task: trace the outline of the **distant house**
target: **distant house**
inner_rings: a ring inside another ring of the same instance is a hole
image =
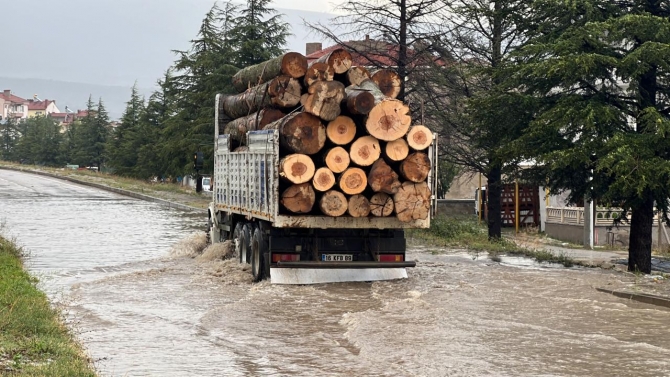
[[[32,100],[28,100],[28,117],[42,116],[46,116],[52,113],[58,113],[60,112],[56,105],[56,100],[41,100],[35,95]]]
[[[29,101],[13,94],[12,94],[11,90],[7,89],[0,93],[0,120],[4,121],[11,117],[15,119],[26,119],[28,116],[28,109]]]

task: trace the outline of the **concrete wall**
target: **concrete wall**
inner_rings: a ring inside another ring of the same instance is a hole
[[[609,235],[609,242],[614,244],[614,246],[624,247],[629,245],[630,226],[622,225],[618,227],[598,225],[594,227],[594,245],[603,246],[607,245]],[[560,240],[577,244],[583,244],[584,238],[584,229],[583,225],[571,224],[546,223],[546,234],[550,237]],[[657,249],[658,245],[659,230],[658,226],[652,226],[652,247]],[[661,228],[661,244],[664,248],[669,245],[668,241],[665,236]],[[670,229],[665,225],[666,232],[670,233]]]
[[[470,215],[474,216],[475,204],[475,199],[437,199],[437,214],[449,216],[454,215]]]
[[[445,195],[445,199],[470,199],[474,200],[475,190],[477,189],[479,182],[479,173],[462,173],[453,180],[449,190]],[[486,177],[482,176],[482,186],[486,186],[487,182]],[[474,210],[474,203],[473,205],[473,212]]]

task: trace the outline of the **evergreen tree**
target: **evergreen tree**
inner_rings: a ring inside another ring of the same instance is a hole
[[[12,161],[16,159],[16,145],[18,137],[17,122],[14,118],[10,117],[3,122],[0,122],[0,130],[1,144],[0,159],[8,161]]]
[[[286,43],[286,39],[289,35],[290,26],[282,20],[282,15],[277,13],[277,11],[269,7],[271,0],[247,0],[246,7],[240,11],[240,16],[233,22],[235,23],[230,32],[236,42],[237,54],[236,62],[238,67],[242,68],[263,62],[280,55],[284,52],[284,47]]]
[[[624,215],[631,212],[628,270],[649,273],[651,269],[651,248],[653,214],[656,207],[668,220],[668,199],[670,195],[670,140],[667,136],[670,130],[670,4],[666,1],[621,0],[616,4],[603,0],[584,0],[568,3],[546,0],[539,4],[560,10],[560,23],[547,26],[558,26],[559,32],[546,31],[523,50],[515,76],[516,89],[534,100],[541,99],[541,105],[528,131],[516,144],[514,150],[537,162],[535,173],[546,179],[553,192],[570,189],[570,199],[575,202],[585,198],[595,198],[602,205],[623,207]]]
[[[108,164],[118,175],[132,175],[137,164],[139,147],[142,145],[142,141],[138,139],[139,135],[140,119],[144,112],[144,100],[139,96],[137,88],[137,83],[131,88],[131,97],[127,104],[119,125],[110,136],[108,143]]]
[[[96,166],[100,172],[105,159],[105,150],[107,137],[109,130],[109,117],[101,98],[96,106],[93,102],[90,96],[87,105],[87,113],[78,126],[75,133],[73,157],[75,163],[81,166]]]
[[[18,143],[19,159],[27,163],[41,165],[57,166],[61,164],[60,153],[60,146],[62,139],[59,126],[52,118],[43,116],[36,116],[25,120],[25,132],[20,139]]]
[[[187,51],[177,51],[179,57],[174,66],[175,76],[165,89],[176,99],[177,113],[166,121],[161,144],[161,159],[166,162],[165,171],[168,175],[181,175],[192,171],[191,154],[198,150],[202,150],[206,156],[211,156],[213,148],[212,140],[214,113],[214,100],[217,93],[234,93],[230,78],[239,70],[229,63],[235,61],[233,41],[230,37],[233,19],[236,9],[231,3],[224,3],[225,7],[222,11],[215,3],[204,19],[196,39],[191,41],[193,46]],[[212,169],[210,158],[206,162],[206,168]]]

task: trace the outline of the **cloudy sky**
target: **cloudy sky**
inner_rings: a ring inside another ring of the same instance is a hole
[[[174,55],[171,50],[188,48],[190,39],[194,37],[206,12],[213,4],[214,0],[30,0],[0,0],[1,26],[3,30],[3,39],[0,63],[0,77],[31,78],[109,85],[131,85],[136,79],[142,87],[152,86],[155,81],[174,60]],[[302,24],[302,17],[311,21],[327,21],[332,7],[328,0],[277,0],[272,5],[286,15],[286,21],[292,25],[294,35],[289,42],[289,49],[303,52],[306,42],[319,41],[320,37],[309,34]]]

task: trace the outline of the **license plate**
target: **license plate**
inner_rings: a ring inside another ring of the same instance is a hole
[[[351,262],[353,259],[351,254],[322,254],[322,261],[329,262]]]

